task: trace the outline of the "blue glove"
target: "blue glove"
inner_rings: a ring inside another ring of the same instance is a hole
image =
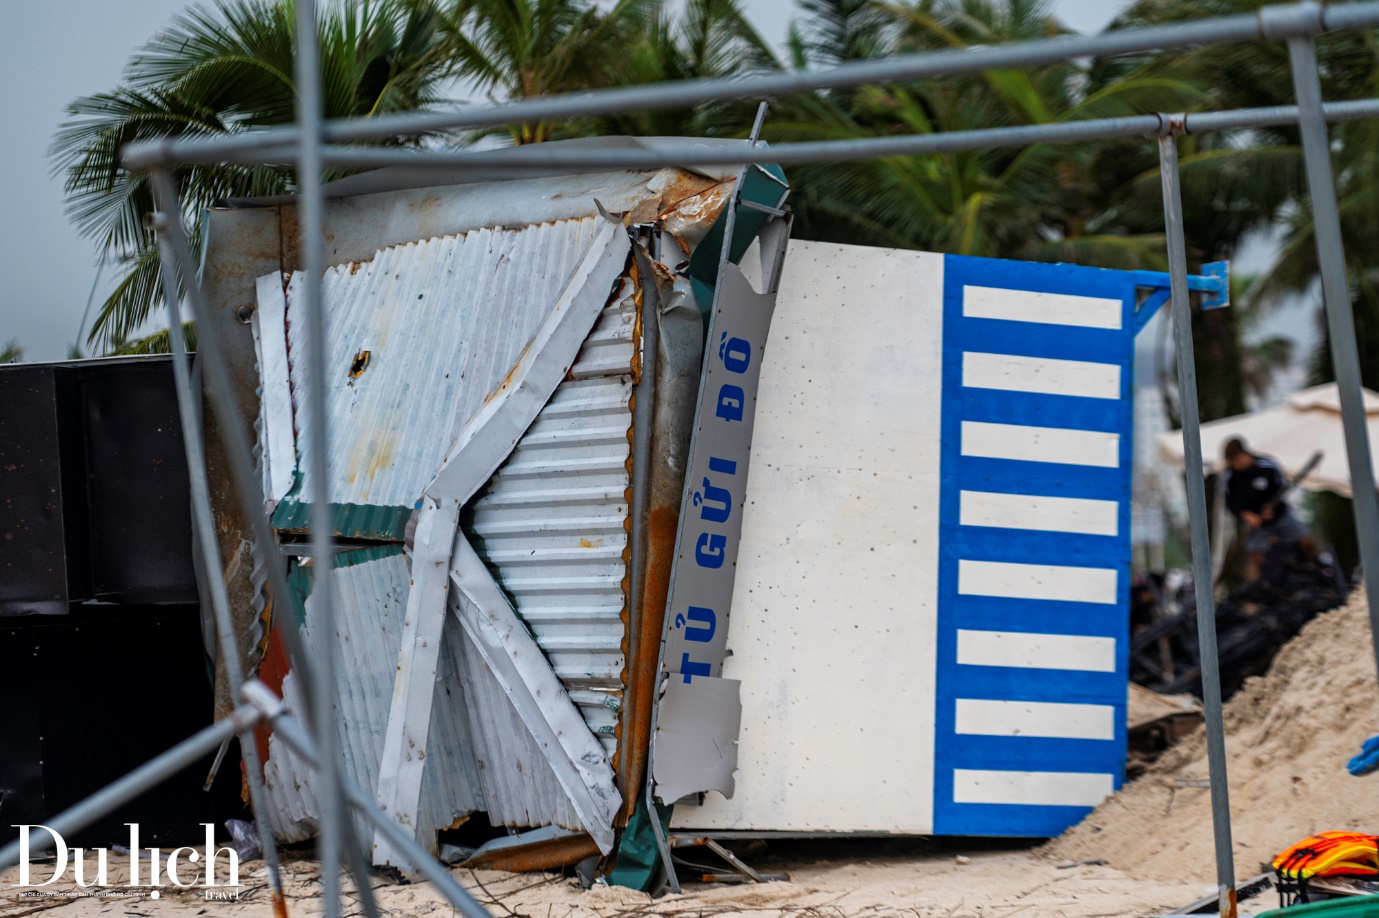
[[[1364,742],[1361,753],[1350,760],[1347,765],[1347,770],[1354,776],[1363,776],[1379,770],[1379,736],[1374,736]]]

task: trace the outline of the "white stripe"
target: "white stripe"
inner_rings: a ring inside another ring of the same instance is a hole
[[[1040,737],[1095,740],[1113,740],[1115,736],[1115,707],[1106,705],[996,700],[956,699],[955,732],[959,734],[1016,737]]]
[[[963,421],[961,429],[961,453],[965,456],[1113,468],[1119,467],[1120,451],[1119,434],[1096,431]]]
[[[963,315],[969,317],[1106,329],[1120,329],[1122,325],[1123,302],[1115,299],[975,286],[964,286]]]
[[[1116,400],[1121,398],[1121,369],[1119,365],[1094,362],[975,352],[965,352],[963,356],[963,383],[964,387]]]
[[[1115,501],[974,491],[960,491],[960,525],[1025,530],[1032,530],[1114,536],[1118,534],[1119,504]]]
[[[1086,773],[997,771],[956,769],[954,773],[954,803],[961,803],[1094,807],[1114,792],[1114,777],[1110,774]]]
[[[957,663],[964,665],[1098,672],[1114,672],[1116,668],[1116,643],[1115,638],[1033,633],[966,630],[957,631]]]
[[[1117,569],[1112,569],[966,560],[959,560],[958,594],[1008,598],[1113,604],[1117,603]]]

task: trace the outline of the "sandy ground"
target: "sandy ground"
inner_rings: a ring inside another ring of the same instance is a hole
[[[749,864],[764,872],[789,874],[790,881],[756,885],[688,885],[683,895],[657,898],[607,885],[584,891],[577,881],[559,875],[515,874],[457,869],[454,875],[500,918],[637,918],[648,915],[706,918],[725,916],[831,918],[1013,918],[1126,918],[1171,912],[1214,892],[1208,791],[1199,786],[1207,770],[1200,731],[1171,750],[1142,777],[1109,800],[1062,838],[1037,849],[1028,843],[889,839],[775,840],[739,850]],[[1277,851],[1324,828],[1379,831],[1379,776],[1351,779],[1343,767],[1365,738],[1379,731],[1379,706],[1367,613],[1362,595],[1343,608],[1319,617],[1280,653],[1268,675],[1251,681],[1226,707],[1226,722],[1237,877],[1253,877]],[[272,918],[263,864],[246,863],[238,901],[209,901],[201,889],[127,890],[127,857],[111,854],[109,888],[102,893],[77,889],[68,878],[44,889],[55,897],[21,897],[17,869],[0,872],[0,918],[19,918],[53,912],[52,918],[215,916]],[[428,883],[402,884],[376,877],[375,892],[384,916],[451,918],[452,910]],[[317,866],[308,856],[288,854],[285,866],[289,911],[295,917],[321,914],[321,883]],[[1274,907],[1278,900],[1270,893],[1243,904],[1245,915]],[[364,914],[351,893],[346,918]],[[683,855],[712,864],[713,856],[699,850]],[[34,880],[49,877],[53,868],[35,865]]]
[[[1379,774],[1355,779],[1344,768],[1366,738],[1379,733],[1379,696],[1366,602],[1361,591],[1345,607],[1321,615],[1279,652],[1268,674],[1250,680],[1226,705],[1224,714],[1236,876],[1242,880],[1263,872],[1278,852],[1319,830],[1350,830],[1379,834]],[[1199,785],[1208,773],[1204,739],[1200,730],[1171,749],[1140,778],[1105,803],[1048,849],[1049,856],[1071,860],[1098,858],[1140,880],[1208,882],[1214,874],[1209,791]]]
[[[690,884],[683,894],[655,898],[623,888],[597,886],[585,892],[575,880],[552,874],[515,874],[457,869],[454,875],[500,918],[630,918],[647,914],[701,918],[724,916],[835,918],[890,916],[929,918],[1109,918],[1149,915],[1173,910],[1210,892],[1200,883],[1137,881],[1108,866],[1069,865],[1041,856],[1026,845],[939,844],[920,840],[779,841],[747,853],[750,863],[759,870],[789,874],[790,881],[748,886]],[[244,864],[240,901],[207,901],[201,889],[173,890],[163,886],[156,901],[141,889],[137,898],[85,894],[68,880],[44,889],[64,895],[60,898],[21,898],[13,887],[18,870],[0,872],[0,918],[51,914],[50,918],[84,918],[101,915],[161,918],[186,915],[271,916],[272,912],[261,862]],[[374,889],[384,916],[450,918],[452,910],[429,883],[401,885],[376,877]],[[284,867],[291,916],[320,915],[320,876],[311,859],[290,856]],[[123,856],[113,857],[109,879],[113,887],[127,878]],[[343,914],[355,918],[363,914],[352,892]],[[691,857],[712,862],[708,853],[688,852]],[[50,877],[39,864],[32,879]]]

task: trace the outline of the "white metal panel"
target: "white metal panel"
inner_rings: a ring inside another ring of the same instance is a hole
[[[964,287],[963,313],[966,317],[1107,329],[1120,329],[1122,324],[1122,301],[1117,299],[1046,293],[969,285]]]
[[[407,560],[398,548],[365,550],[371,559],[353,563],[347,552],[335,574],[335,628],[349,639],[338,641],[341,655],[337,665],[335,704],[343,759],[359,787],[376,787],[386,724],[394,684],[403,613],[410,577]],[[456,680],[451,690],[437,694],[430,730],[432,739],[425,764],[417,825],[418,841],[434,852],[436,831],[483,807],[464,697]],[[276,830],[287,840],[301,840],[314,833],[317,822],[314,772],[280,743],[271,742],[266,782]],[[286,699],[300,711],[301,702],[293,674],[284,685]],[[452,681],[456,667],[451,650],[442,653],[441,673]],[[316,598],[307,598],[304,636],[309,645]],[[360,821],[360,839],[373,838],[371,825]]]
[[[961,559],[958,568],[958,592],[962,594],[1005,598],[1112,604],[1117,602],[1118,571],[1114,569],[985,561]]]
[[[955,729],[958,734],[1017,737],[1042,737],[1099,740],[1114,740],[1116,708],[1107,705],[1025,701],[958,698],[955,703]]]
[[[674,826],[689,828],[867,831],[928,833],[932,828],[933,720],[937,601],[940,398],[915,398],[915,381],[941,378],[943,256],[792,240],[764,358],[729,642],[723,677],[741,680],[743,705],[736,792],[731,801],[709,793],[703,806],[676,806]],[[878,665],[882,647],[905,647],[905,666]],[[885,806],[877,806],[877,787],[885,787]]]
[[[957,633],[957,663],[961,665],[1100,672],[1112,673],[1116,668],[1116,642],[1114,638],[1073,635],[959,629]]]
[[[1109,432],[970,421],[963,421],[961,427],[961,452],[966,456],[1111,468],[1118,468],[1120,461],[1120,434]]]
[[[574,366],[601,315],[612,287],[625,268],[630,242],[622,224],[607,219],[599,225],[590,246],[536,332],[502,382],[464,426],[424,493],[414,548],[414,565],[419,565],[408,600],[398,664],[399,673],[389,718],[378,795],[379,803],[404,824],[411,824],[418,801],[439,649],[439,637],[446,614],[445,590],[450,557],[459,523],[460,504],[467,502],[504,460]],[[380,834],[375,841],[374,863],[411,867]]]
[[[586,726],[542,652],[485,565],[462,534],[456,539],[449,596],[451,609],[539,746],[587,831],[605,855],[612,850],[614,839],[613,819],[622,801],[608,755]]]
[[[291,392],[286,332],[286,302],[281,275],[271,274],[257,279],[256,296],[258,305],[251,317],[260,382],[260,412],[258,422],[259,465],[262,475],[265,498],[270,510],[290,491],[294,480],[296,459],[292,421]]]
[[[332,502],[349,505],[412,507],[434,474],[457,433],[499,386],[554,305],[567,280],[585,254],[601,217],[512,229],[486,229],[384,249],[372,261],[336,266],[326,272],[322,291],[327,330],[327,404],[333,433],[328,464]],[[302,278],[298,271],[288,286],[288,328],[296,430],[307,429],[299,383],[310,369],[304,345],[305,323],[292,321]],[[309,493],[309,459],[300,440],[296,443],[300,493]],[[349,371],[367,350],[368,362],[356,376]]]
[[[956,769],[954,773],[954,800],[962,803],[1094,807],[1113,793],[1115,780],[1112,774],[1053,772],[1033,772]]]
[[[610,757],[616,752],[616,729],[623,696],[628,498],[635,303],[630,293],[606,308],[566,382],[562,383],[504,464],[474,502],[472,519],[465,525],[478,552],[492,570]]]
[[[1115,536],[1119,527],[1119,503],[1106,500],[962,490],[960,494],[960,525],[967,526],[1061,532]]]
[[[544,753],[527,728],[479,652],[459,627],[447,627],[446,635],[451,655],[459,662],[458,680],[463,686],[463,694],[468,708],[477,764],[487,816],[493,824],[519,827],[555,825],[582,832],[583,827],[578,815],[551,768]],[[447,615],[450,624],[458,624],[452,616]]]
[[[1120,365],[1083,361],[968,351],[963,354],[963,385],[967,387],[1114,400],[1121,397],[1121,369]]]

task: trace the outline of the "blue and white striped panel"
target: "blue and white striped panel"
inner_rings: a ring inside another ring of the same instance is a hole
[[[1133,318],[1136,294],[1131,274],[1116,271],[949,256],[945,259],[934,832],[943,835],[1050,836],[1073,824],[1121,783],[1124,767],[1130,549]]]

